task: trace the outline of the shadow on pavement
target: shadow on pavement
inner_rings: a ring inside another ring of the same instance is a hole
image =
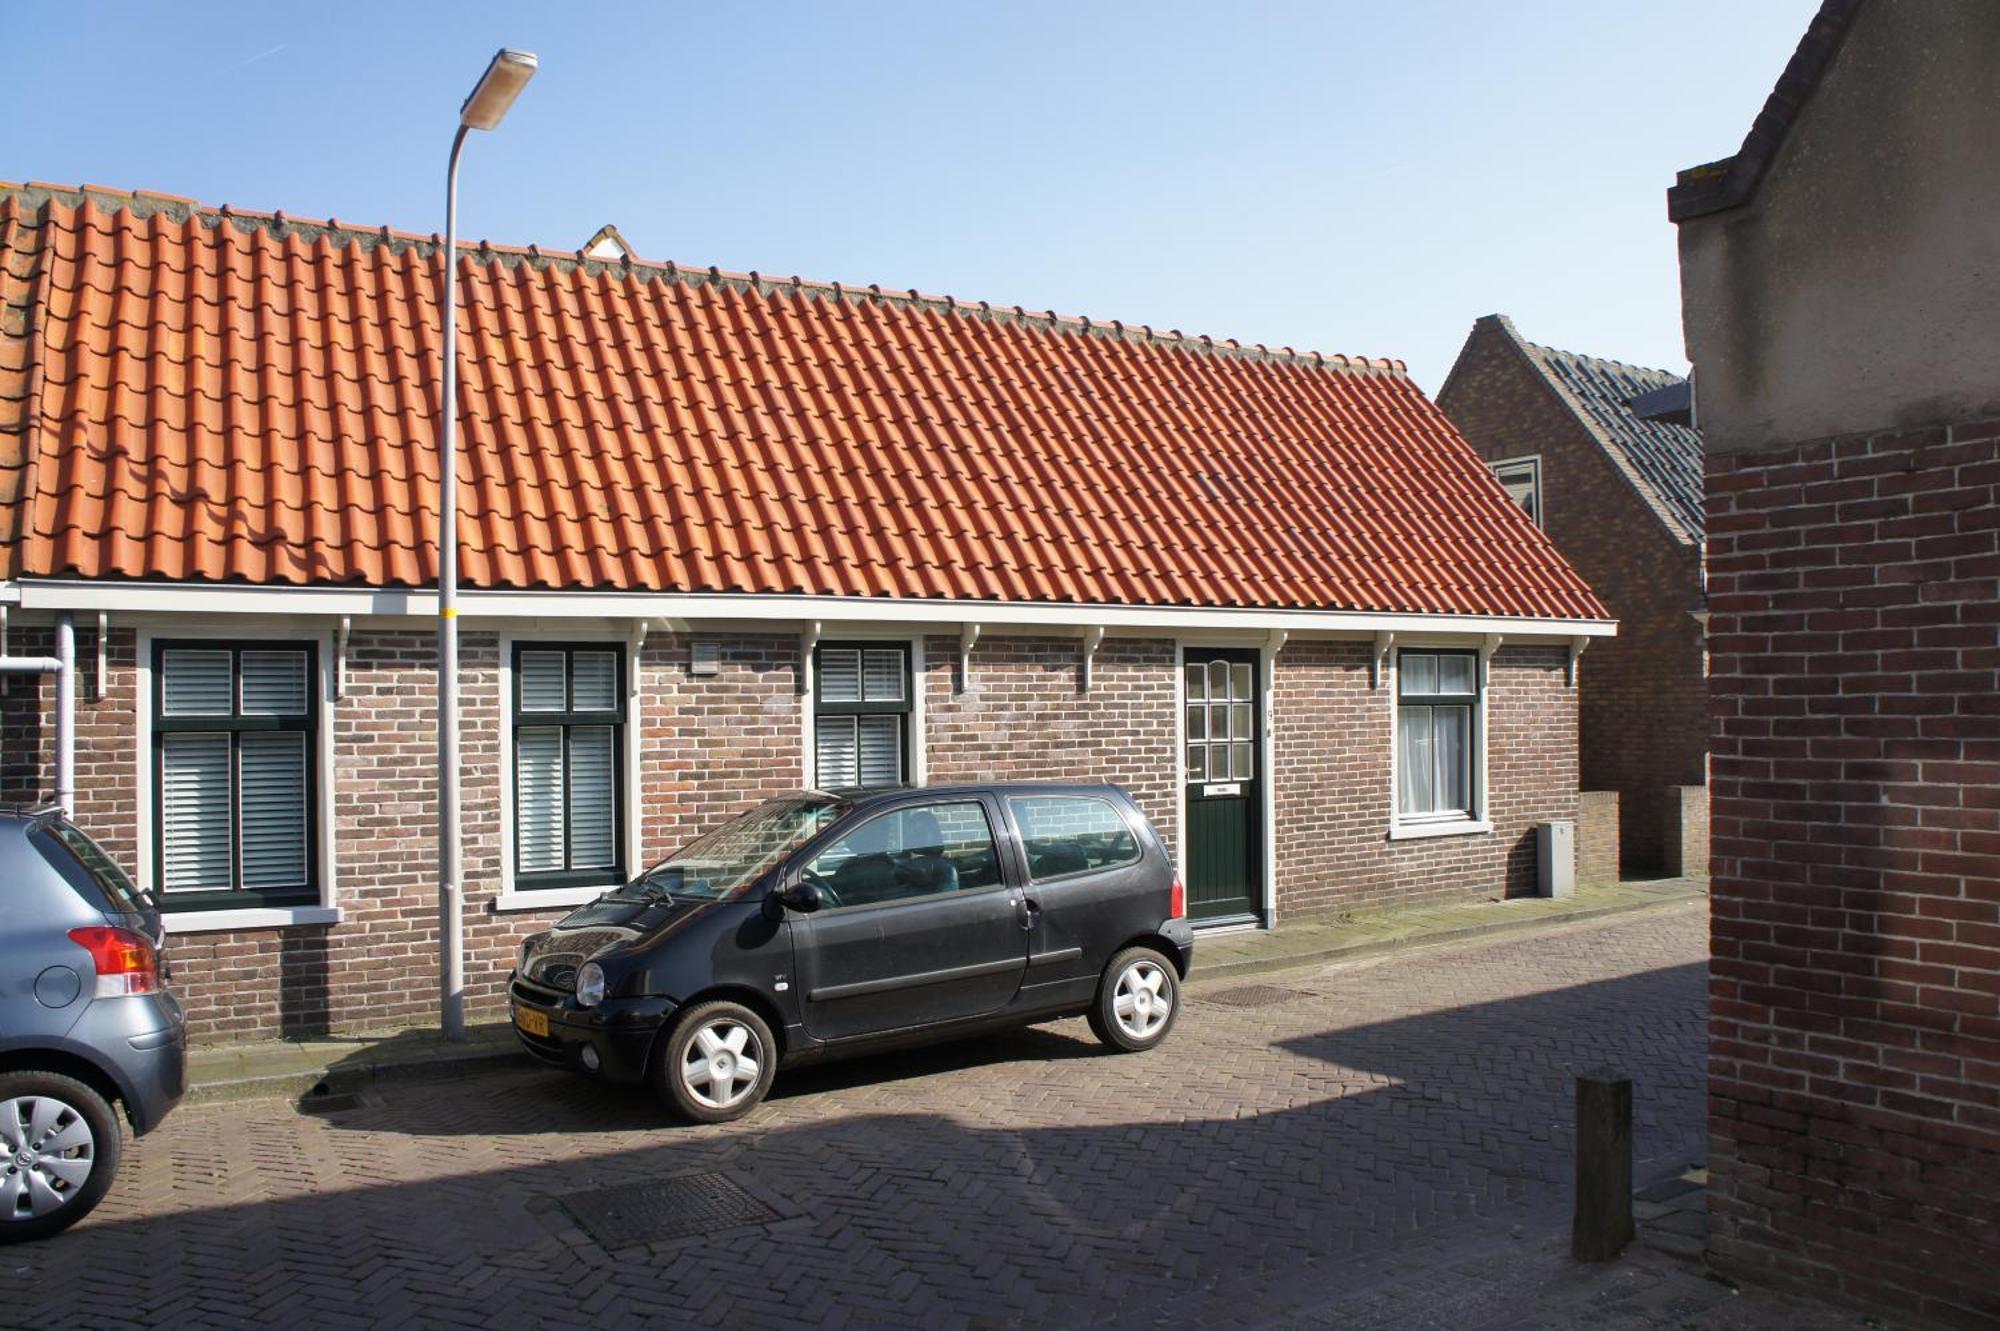
[[[1275,1041],[1257,1035],[1261,1015],[1193,1004],[1184,1021],[1228,1023],[1230,1037],[1131,1058],[1097,1057],[1094,1043],[1043,1029],[781,1076],[781,1096],[739,1124],[669,1129],[648,1092],[612,1090],[565,1074],[504,1074],[442,1085],[390,1088],[347,1114],[248,1123],[237,1141],[160,1140],[175,1187],[161,1215],[118,1220],[115,1204],[65,1237],[0,1253],[0,1319],[17,1324],[456,1321],[491,1327],[624,1324],[819,1325],[839,1314],[854,1325],[1230,1324],[1339,1285],[1342,1264],[1406,1252],[1414,1270],[1443,1269],[1460,1225],[1553,1224],[1567,1209],[1572,1068],[1647,1060],[1635,1083],[1638,1156],[1661,1164],[1699,1158],[1703,1116],[1700,964]],[[704,1173],[724,1174],[777,1214],[775,1221],[606,1253],[562,1206],[580,1191]],[[965,1080],[924,1088],[922,1078],[960,1072]]]

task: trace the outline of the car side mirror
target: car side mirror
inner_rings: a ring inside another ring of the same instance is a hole
[[[772,893],[766,899],[767,913],[782,919],[782,912],[787,909],[801,913],[812,913],[822,909],[824,898],[819,886],[809,881],[800,881]]]

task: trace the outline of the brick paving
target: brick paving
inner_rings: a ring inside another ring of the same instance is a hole
[[[1104,1056],[1079,1022],[780,1076],[777,1098],[745,1122],[711,1128],[667,1124],[649,1096],[529,1068],[371,1091],[345,1110],[305,1115],[288,1102],[192,1106],[131,1150],[121,1184],[93,1218],[58,1240],[0,1250],[0,1322],[8,1326],[469,1325],[488,1327],[659,1325],[922,1327],[1417,1324],[1448,1308],[1452,1325],[1677,1325],[1727,1299],[1771,1315],[1735,1324],[1804,1325],[1766,1296],[1729,1293],[1655,1252],[1587,1271],[1561,1257],[1569,1170],[1569,1072],[1607,1062],[1634,1075],[1639,1182],[1678,1173],[1701,1158],[1705,913],[1693,907],[1258,977],[1259,996],[1242,976],[1195,983],[1170,1044],[1149,1057]],[[776,1217],[769,1222],[606,1252],[565,1208],[563,1198],[612,1185],[724,1172]]]

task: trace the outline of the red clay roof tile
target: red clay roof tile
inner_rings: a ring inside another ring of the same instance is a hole
[[[1396,363],[1283,352],[925,296],[618,260],[586,261],[482,243],[461,251],[461,575],[469,587],[819,594],[1146,605],[1243,606],[1601,618],[1606,611]],[[0,533],[18,576],[420,586],[435,580],[439,321],[435,238],[190,205],[171,196],[0,185],[0,448]]]

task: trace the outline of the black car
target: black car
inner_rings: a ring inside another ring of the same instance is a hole
[[[1111,786],[1022,784],[809,792],[767,801],[525,942],[511,984],[515,1029],[526,1048],[547,1062],[629,1082],[651,1080],[671,1106],[690,1119],[717,1123],[748,1113],[767,1093],[778,1067],[1075,1015],[1087,1015],[1095,1035],[1117,1051],[1139,1052],[1160,1044],[1174,1024],[1193,949],[1183,887],[1156,832],[1123,791]]]

